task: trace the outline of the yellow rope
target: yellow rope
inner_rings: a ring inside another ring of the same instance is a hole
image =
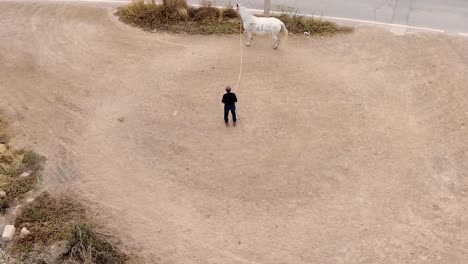
[[[235,93],[239,87],[240,81],[242,76],[243,60],[243,50],[242,33],[242,20],[240,20],[240,31],[239,29],[240,35],[239,33],[240,39],[240,65],[239,74],[236,86],[234,90]]]
[[[239,87],[240,81],[242,76],[243,64],[243,50],[242,31],[242,20],[240,20],[240,30],[239,28],[240,35],[239,33],[240,39],[239,37],[240,43],[240,63],[239,74],[236,86],[234,90],[234,94],[236,92]],[[244,143],[248,143],[247,142],[244,129],[242,125],[240,123],[241,117],[240,119],[239,111],[236,109],[238,120],[239,125],[241,126]]]

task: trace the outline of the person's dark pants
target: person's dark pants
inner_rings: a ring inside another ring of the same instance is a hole
[[[233,122],[236,122],[237,120],[236,113],[236,109],[235,105],[225,105],[224,110],[224,117],[225,123],[228,123],[229,119],[228,117],[229,115],[229,111],[231,111],[233,119]]]

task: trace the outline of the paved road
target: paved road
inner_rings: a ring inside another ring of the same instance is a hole
[[[468,0],[360,0],[356,1],[342,0],[270,0],[275,9],[281,10],[284,6],[291,7],[298,10],[303,13],[323,14],[325,16],[330,16],[373,21],[406,25],[439,29],[452,33],[468,32]],[[263,0],[243,0],[242,3],[246,6],[252,8],[263,8]],[[215,1],[219,5],[224,4],[228,1],[222,0]],[[198,0],[192,0],[193,3],[198,3]]]

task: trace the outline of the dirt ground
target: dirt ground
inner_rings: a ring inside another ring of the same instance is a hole
[[[236,83],[239,67],[239,36],[193,36],[143,32],[119,23],[112,14],[113,5],[82,3],[0,3],[0,107],[12,118],[17,144],[32,147],[49,158],[44,181],[50,190],[73,192],[87,200],[116,234],[147,263],[188,264],[248,264],[424,263],[459,264],[468,263],[468,39],[425,33],[396,36],[383,29],[360,27],[352,34],[330,38],[291,37],[277,52],[270,48],[271,41],[258,38],[253,47],[244,49],[244,72],[238,93],[240,126],[225,128],[222,118],[221,96],[225,85]]]

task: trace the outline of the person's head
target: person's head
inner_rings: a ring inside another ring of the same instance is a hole
[[[231,90],[231,86],[227,85],[229,86],[226,86],[225,91],[226,89],[226,92],[230,93],[232,89]]]

